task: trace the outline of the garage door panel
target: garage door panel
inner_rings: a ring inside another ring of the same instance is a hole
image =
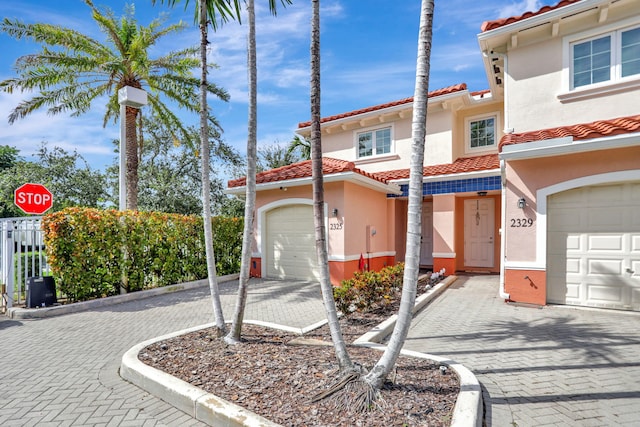
[[[591,285],[587,287],[588,293],[587,298],[591,301],[597,304],[619,304],[623,299],[622,287],[617,287],[609,285]]]
[[[610,275],[617,276],[621,275],[623,271],[622,266],[622,260],[616,259],[587,259],[587,267],[588,265],[587,273],[589,276],[606,275]]]
[[[635,182],[600,186],[585,187],[553,195],[548,199],[547,258],[547,300],[550,302],[622,309],[640,310],[640,184]]]
[[[614,234],[610,235],[592,235],[588,236],[588,250],[593,251],[615,251],[619,252],[623,251],[624,235],[622,234]]]
[[[280,207],[268,212],[266,216],[266,273],[268,277],[283,279],[318,280],[319,272],[315,250],[315,240],[312,208],[311,205],[290,205]]]

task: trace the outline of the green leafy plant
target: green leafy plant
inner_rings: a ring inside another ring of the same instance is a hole
[[[82,208],[68,208],[43,217],[43,226],[48,261],[59,288],[73,302],[119,294],[121,289],[131,292],[205,278],[207,274],[202,220],[201,216],[188,216],[165,213],[105,210]],[[242,219],[217,217],[213,221],[214,239],[218,274],[223,275],[238,272],[242,234]]]
[[[354,278],[342,281],[340,286],[334,288],[333,292],[336,303],[336,307],[346,315],[356,311],[361,312],[365,312],[390,303],[402,287],[402,283],[404,268],[404,263],[399,263],[393,266],[388,266],[377,272],[374,271],[354,272]]]

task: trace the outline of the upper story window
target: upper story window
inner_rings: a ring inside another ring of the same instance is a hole
[[[495,147],[496,141],[496,117],[489,117],[476,120],[468,120],[468,132],[469,148],[472,150],[477,150]]]
[[[391,153],[391,147],[392,143],[391,136],[391,127],[380,129],[357,133],[357,142],[358,158],[367,157]]]
[[[619,80],[631,76],[640,75],[640,27],[636,28],[612,31],[586,40],[582,40],[571,43],[572,60],[571,65],[572,89],[594,84]]]

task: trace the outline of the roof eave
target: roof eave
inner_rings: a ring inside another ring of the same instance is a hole
[[[362,113],[321,123],[321,129],[358,121],[365,120],[379,116],[398,113],[404,110],[413,110],[413,100],[405,103]],[[476,101],[472,98],[468,89],[461,90],[433,97],[428,98],[428,107],[432,107],[437,104],[446,102],[456,98],[465,96],[469,99],[464,100],[468,103]],[[311,125],[296,129],[295,133],[302,135],[310,134]]]
[[[393,183],[385,183],[368,177],[355,172],[347,171],[322,176],[325,183],[331,182],[346,181],[353,182],[361,186],[380,192],[387,194],[401,194],[400,187]],[[312,184],[312,177],[299,178],[275,181],[260,184],[256,184],[256,192],[270,190],[279,189],[284,191],[288,188],[308,185]],[[239,195],[243,195],[246,191],[246,185],[241,186],[224,189],[224,194]]]
[[[551,21],[561,18],[565,16],[572,15],[591,9],[600,5],[612,3],[610,0],[585,0],[575,3],[537,15],[504,25],[495,29],[479,33],[477,37],[483,48],[482,42],[486,42],[490,39],[506,35],[532,27],[544,24]]]
[[[526,142],[504,146],[499,156],[501,160],[509,161],[557,156],[571,154],[631,147],[640,146],[640,132],[588,139],[575,140],[572,136],[536,141]]]

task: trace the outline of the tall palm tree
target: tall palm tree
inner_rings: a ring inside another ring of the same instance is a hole
[[[251,246],[253,238],[253,226],[255,209],[256,193],[257,132],[257,67],[254,0],[246,0],[249,25],[248,47],[249,91],[248,132],[247,147],[247,163],[246,190],[243,238],[238,294],[231,329],[226,338],[227,342],[236,343],[240,341],[248,288],[251,258]],[[268,0],[271,14],[276,15],[276,7],[275,0]],[[283,7],[292,0],[281,0]]]
[[[214,316],[214,322],[220,336],[224,335],[226,329],[219,291],[213,246],[213,235],[210,196],[211,192],[210,185],[210,152],[208,140],[208,116],[207,89],[209,85],[207,79],[207,70],[208,25],[211,24],[214,32],[222,22],[226,22],[231,19],[240,19],[240,7],[239,0],[196,0],[195,20],[198,24],[200,32],[200,59],[201,69],[199,106],[200,114],[200,144],[203,216],[208,278]],[[177,0],[166,0],[167,4],[172,7],[176,4]],[[185,0],[185,8],[189,5],[189,0]],[[161,4],[166,1],[160,0]],[[151,1],[155,5],[155,0]]]
[[[19,57],[15,66],[18,76],[0,82],[0,89],[10,93],[14,91],[36,91],[30,98],[21,102],[9,115],[10,124],[45,106],[49,114],[71,113],[74,117],[89,111],[94,101],[106,97],[107,103],[103,125],[119,118],[118,90],[125,86],[147,90],[149,106],[165,125],[183,139],[188,141],[188,132],[177,115],[163,101],[160,96],[166,97],[181,108],[194,112],[199,111],[196,92],[200,82],[190,71],[201,64],[193,55],[197,50],[193,48],[172,52],[156,58],[151,58],[149,52],[159,39],[183,30],[186,26],[181,23],[163,26],[163,21],[156,19],[147,27],[139,26],[134,18],[134,9],[130,6],[120,20],[109,11],[103,13],[96,8],[91,0],[84,0],[91,10],[93,20],[106,38],[106,42],[101,42],[74,29],[42,23],[26,24],[20,21],[5,18],[0,25],[1,31],[17,39],[29,39],[43,46],[40,52]],[[137,209],[137,174],[139,158],[136,127],[136,119],[139,113],[138,109],[126,107],[127,149],[126,153],[127,209]],[[227,93],[214,85],[206,85],[206,91],[224,100],[228,99]]]
[[[420,255],[423,168],[424,160],[424,152],[427,118],[427,98],[429,78],[434,6],[434,0],[422,0],[418,46],[416,78],[414,94],[412,126],[412,150],[410,168],[410,174],[405,266],[401,300],[397,321],[387,347],[381,358],[365,378],[365,382],[377,390],[381,388],[386,378],[394,367],[406,338],[412,318],[412,311],[416,297]]]
[[[320,268],[320,281],[324,305],[330,329],[331,337],[335,347],[336,355],[341,373],[347,373],[354,370],[354,365],[349,356],[339,324],[335,301],[333,297],[333,287],[330,281],[328,265],[328,257],[326,239],[326,231],[324,225],[324,202],[321,134],[320,91],[320,21],[319,0],[312,0],[311,41],[310,51],[311,55],[311,83],[310,92],[311,114],[311,149],[312,171],[313,205],[316,246],[316,251]]]

